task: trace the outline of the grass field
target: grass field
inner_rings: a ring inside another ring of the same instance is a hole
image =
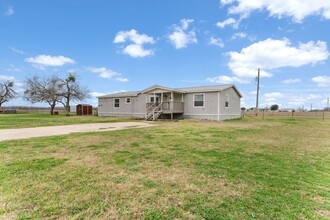
[[[45,126],[66,125],[75,124],[98,123],[118,122],[131,120],[133,119],[123,118],[104,117],[88,116],[75,116],[77,115],[65,116],[64,114],[60,115],[40,114],[0,114],[0,129],[19,128],[38,127]]]
[[[0,219],[121,219],[330,219],[330,207],[330,121],[278,119],[256,120],[246,119],[221,122],[193,121],[161,122],[157,127],[106,132],[72,134],[64,136],[48,137],[25,140],[0,142]]]

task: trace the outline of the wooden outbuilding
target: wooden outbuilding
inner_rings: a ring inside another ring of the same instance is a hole
[[[86,104],[78,104],[76,107],[76,114],[79,115],[92,115],[93,113],[93,109],[92,105]]]

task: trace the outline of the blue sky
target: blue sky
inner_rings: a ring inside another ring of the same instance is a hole
[[[80,76],[80,82],[89,88],[92,98],[86,101],[96,106],[97,102],[96,96],[121,91],[141,90],[154,84],[177,88],[204,85],[212,85],[234,83],[243,94],[242,107],[255,107],[256,81],[257,68],[261,68],[260,106],[265,107],[275,103],[283,107],[302,107],[325,108],[330,94],[330,63],[329,59],[330,27],[330,0],[261,0],[257,1],[243,0],[216,0],[212,1],[198,0],[169,0],[165,1],[145,0],[136,1],[120,0],[107,1],[103,0],[91,1],[65,0],[49,1],[36,0],[30,1],[20,1],[0,0],[0,81],[13,80],[16,84],[15,89],[21,94],[24,89],[24,80],[34,74],[47,76],[55,73],[64,77],[68,71],[76,71]],[[32,105],[19,98],[5,105]]]

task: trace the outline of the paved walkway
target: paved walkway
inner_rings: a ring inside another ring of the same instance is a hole
[[[119,122],[117,123],[99,123],[87,124],[71,125],[59,126],[39,127],[31,128],[9,129],[0,129],[0,141],[31,138],[38,137],[51,136],[58,135],[62,135],[79,132],[88,132],[109,131],[118,130],[132,128],[141,128],[153,126],[155,125],[150,123],[144,122]]]

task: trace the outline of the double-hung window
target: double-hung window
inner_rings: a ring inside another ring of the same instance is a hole
[[[203,94],[194,94],[194,107],[203,107],[205,106],[205,102],[204,98],[205,100],[205,95]]]
[[[116,99],[118,98],[114,99],[114,107],[116,108],[120,107],[120,99]]]

